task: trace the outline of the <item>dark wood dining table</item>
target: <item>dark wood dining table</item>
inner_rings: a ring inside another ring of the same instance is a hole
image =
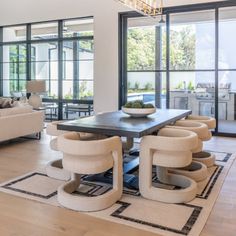
[[[156,113],[143,118],[133,118],[126,114],[121,111],[112,112],[108,112],[100,114],[71,121],[67,121],[63,123],[58,124],[57,127],[60,130],[80,132],[85,132],[105,135],[108,136],[117,136],[131,138],[140,138],[146,135],[150,135],[167,125],[174,123],[176,121],[186,117],[192,113],[191,110],[164,109],[163,109],[157,109]],[[135,168],[137,168],[139,163],[138,152],[136,152],[137,158],[133,158],[130,162],[124,164],[123,173],[124,171],[124,184],[126,187],[133,188],[137,189],[137,181],[134,181],[133,176],[128,173]],[[113,180],[103,177],[106,175],[102,174],[103,175],[95,175],[94,177],[90,177],[89,181],[90,180],[106,182],[110,182]]]
[[[191,114],[190,110],[163,109],[157,109],[156,113],[143,118],[133,118],[126,114],[121,111],[112,112],[108,112],[96,115],[62,123],[58,124],[57,127],[60,131],[61,130],[92,133],[101,134],[109,136],[116,136],[134,138],[140,138],[146,135],[152,134],[152,133],[165,126],[183,118]]]

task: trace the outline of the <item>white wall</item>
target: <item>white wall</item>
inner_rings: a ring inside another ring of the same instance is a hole
[[[0,25],[6,25],[41,21],[58,19],[87,16],[94,16],[94,26],[95,48],[94,83],[95,89],[94,94],[95,112],[115,110],[118,108],[118,12],[128,10],[128,8],[123,7],[118,3],[113,0],[0,0]],[[217,0],[205,1],[207,0],[165,0],[165,6],[169,6],[198,3],[213,2]]]

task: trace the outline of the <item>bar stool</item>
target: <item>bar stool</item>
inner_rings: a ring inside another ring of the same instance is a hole
[[[187,117],[186,116],[186,121],[190,121],[199,122],[203,123],[207,125],[209,130],[209,134],[208,139],[203,140],[203,141],[207,141],[211,139],[212,138],[212,134],[210,130],[212,130],[216,128],[216,122],[215,118],[204,116],[199,116],[191,115]],[[207,167],[211,167],[215,165],[215,155],[211,153],[206,151],[201,150],[198,152],[194,152],[193,157],[194,160],[204,163]]]
[[[140,192],[143,197],[149,199],[169,203],[182,203],[191,201],[196,197],[197,189],[197,185],[195,181],[185,176],[168,173],[168,168],[181,168],[190,165],[192,161],[192,151],[197,146],[198,138],[196,134],[190,131],[167,128],[164,128],[159,131],[158,136],[146,136],[142,139],[140,147],[140,158],[139,181]],[[170,185],[181,187],[181,189],[174,190],[170,190],[154,187],[152,181],[152,170],[153,165],[156,166],[157,176],[160,182]]]
[[[210,132],[208,130],[208,126],[204,123],[188,121],[184,120],[180,120],[180,121],[175,122],[175,124],[170,126],[167,126],[167,128],[172,128],[180,130],[188,130],[193,132],[197,134],[198,136],[198,144],[196,148],[192,150],[193,153],[197,153],[201,151],[203,146],[203,141],[205,141],[211,138]],[[207,166],[204,164],[200,162],[193,160],[191,164],[188,166],[184,168],[172,169],[168,170],[172,173],[179,174],[189,177],[193,179],[197,182],[205,181],[208,177],[208,173]]]
[[[98,211],[109,207],[121,198],[123,189],[122,152],[122,145],[119,137],[114,137],[100,140],[86,141],[81,140],[81,137],[79,133],[71,132],[62,135],[58,137],[58,149],[63,152],[63,168],[71,173],[71,180],[65,184],[58,188],[58,200],[61,205],[67,208],[78,211]],[[108,170],[113,168],[113,185],[112,189],[102,195],[93,197],[84,196],[72,194],[79,188],[81,181],[80,175],[98,174]]]

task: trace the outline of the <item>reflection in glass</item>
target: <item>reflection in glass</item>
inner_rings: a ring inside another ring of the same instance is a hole
[[[232,69],[236,69],[236,62],[235,58],[236,52],[235,44],[236,40],[236,8],[223,8],[219,10],[219,15],[220,19],[219,24],[219,69],[227,69],[225,70]]]
[[[88,18],[86,19],[66,20],[63,23],[63,37],[69,37],[86,36],[92,36],[93,34],[93,20],[92,18]]]
[[[202,11],[198,12],[171,14],[170,19],[170,70],[184,70],[207,69],[214,69],[215,63],[215,11]]]
[[[3,30],[3,42],[11,42],[22,41],[26,40],[26,25],[21,25],[23,26],[18,26],[4,27]]]
[[[46,23],[32,24],[31,27],[31,39],[34,40],[48,39],[57,38],[58,36],[58,23],[56,22],[48,22],[50,23]]]
[[[187,109],[191,110],[194,115],[210,116],[213,117],[215,116],[215,72],[170,72],[170,108],[175,109]]]
[[[127,66],[129,71],[146,70],[164,69],[166,62],[166,29],[165,25],[161,25],[157,24],[157,20],[148,18],[139,17],[137,18],[132,18],[128,19],[128,21],[127,56],[128,63]]]

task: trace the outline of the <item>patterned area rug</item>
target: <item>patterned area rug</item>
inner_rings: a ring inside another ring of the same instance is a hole
[[[147,200],[142,198],[138,190],[124,189],[123,198],[110,208],[99,212],[89,213],[84,213],[86,214],[118,223],[128,225],[165,236],[172,236],[183,235],[196,236],[200,234],[208,218],[216,200],[226,176],[235,158],[233,154],[221,152],[214,152],[217,160],[215,167],[209,168],[209,176],[206,182],[200,184],[197,198],[187,204],[166,204],[154,201]],[[64,182],[47,177],[43,172],[35,171],[1,184],[0,191],[28,199],[38,201],[56,206],[59,206],[57,199],[57,188]],[[108,184],[84,181],[80,188],[73,194],[78,194],[88,196],[95,196],[100,195],[108,191],[112,187]],[[153,173],[153,182],[158,186],[162,188],[175,189],[176,186],[165,185],[160,183],[156,177],[155,173]]]

